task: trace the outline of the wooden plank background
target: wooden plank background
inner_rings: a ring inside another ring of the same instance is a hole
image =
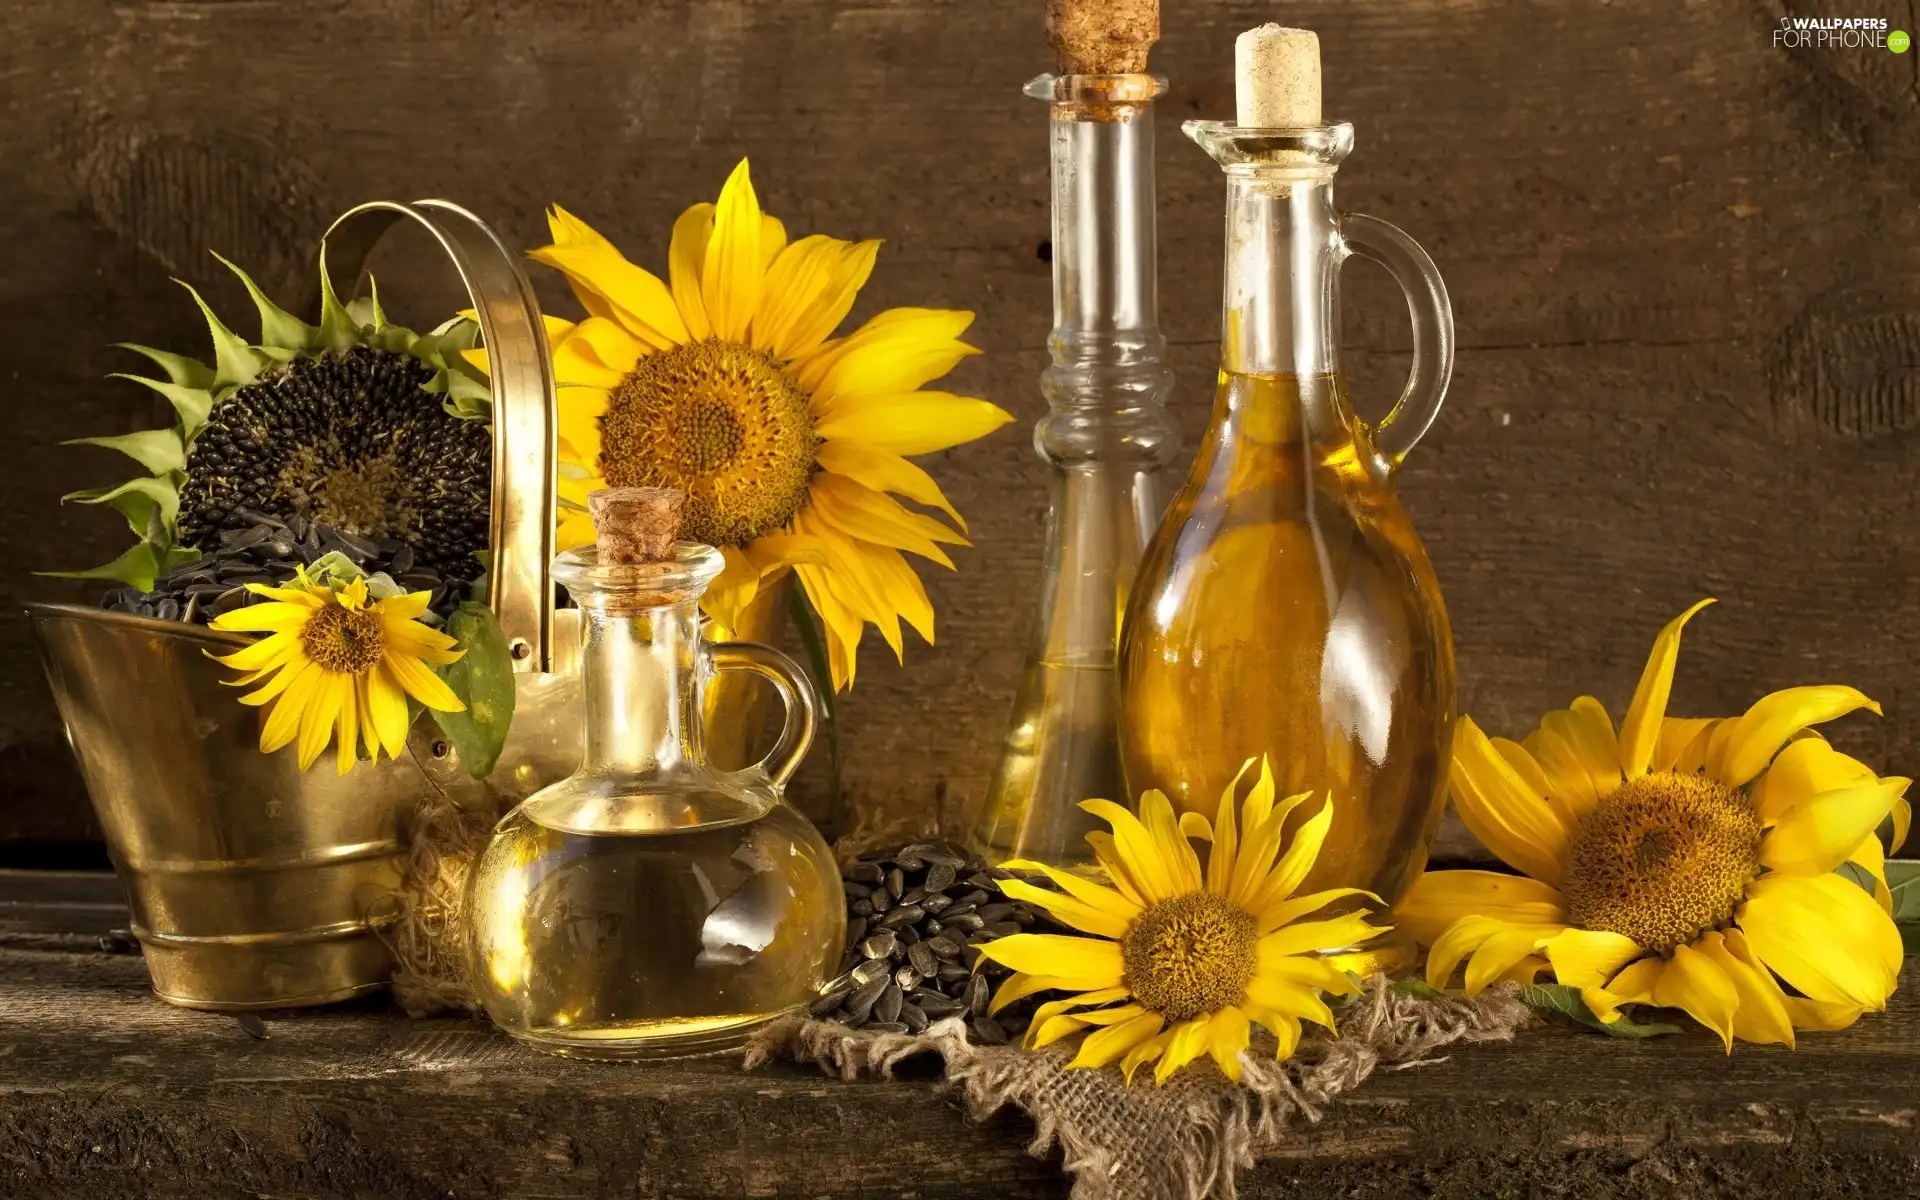
[[[1920,53],[1774,48],[1781,4],[1740,0],[1309,2],[1169,0],[1155,67],[1173,80],[1161,113],[1162,306],[1189,447],[1205,423],[1217,329],[1221,181],[1214,166],[1176,133],[1181,118],[1230,116],[1233,34],[1269,18],[1318,29],[1325,51],[1329,113],[1355,122],[1359,145],[1340,178],[1345,205],[1398,222],[1428,246],[1451,286],[1461,345],[1452,398],[1401,484],[1450,600],[1466,710],[1506,733],[1584,690],[1624,705],[1653,631],[1699,595],[1723,598],[1693,626],[1675,694],[1679,712],[1733,713],[1771,687],[1850,681],[1887,704],[1887,719],[1849,721],[1838,738],[1888,770],[1920,770],[1920,520]],[[557,200],[602,227],[638,261],[659,269],[671,220],[750,154],[762,200],[794,230],[889,240],[856,317],[902,302],[973,308],[979,355],[955,382],[1016,412],[1022,424],[929,463],[975,530],[957,573],[930,572],[940,644],[912,646],[904,670],[871,638],[846,713],[849,781],[858,802],[881,811],[957,822],[984,790],[1020,665],[1040,553],[1044,473],[1028,446],[1049,319],[1044,121],[1019,84],[1049,66],[1038,0],[9,0],[0,25],[0,382],[0,592],[7,604],[88,592],[30,572],[106,560],[125,535],[103,514],[57,507],[61,492],[112,478],[112,455],[56,443],[150,424],[149,397],[104,375],[136,365],[112,341],[203,349],[193,310],[168,276],[196,283],[238,320],[245,300],[204,251],[213,247],[251,268],[283,298],[330,215],[365,199],[445,195],[473,207],[524,247],[543,240],[542,206]],[[0,624],[0,839],[84,837],[89,822],[23,620]],[[1376,415],[1397,386],[1408,341],[1402,305],[1381,274],[1348,271],[1344,335],[1355,394]],[[383,290],[402,319],[432,324],[454,299],[419,257],[388,258]],[[1896,28],[1916,29],[1913,2],[1882,5]],[[557,313],[576,310],[544,271],[541,292]],[[1793,11],[1853,15],[1853,6],[1794,4]]]

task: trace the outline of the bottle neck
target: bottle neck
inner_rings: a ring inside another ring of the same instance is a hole
[[[670,774],[705,762],[699,692],[701,650],[697,598],[655,608],[611,611],[605,607],[588,607],[583,611],[582,680],[585,723],[582,775]]]
[[[1339,316],[1338,270],[1346,255],[1332,195],[1333,170],[1305,170],[1250,164],[1228,166],[1222,368],[1235,375],[1294,376],[1304,379],[1337,373]]]
[[[1036,428],[1035,448],[1055,467],[1155,471],[1173,456],[1178,438],[1163,407],[1172,381],[1163,361],[1166,340],[1158,326],[1155,149],[1152,99],[1165,85],[1145,76],[1105,77],[1101,88],[1076,88],[1062,80],[1049,109],[1054,323],[1049,342],[1052,361],[1041,381],[1051,412]]]

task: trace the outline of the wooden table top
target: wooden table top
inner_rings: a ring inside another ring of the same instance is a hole
[[[575,1063],[535,1054],[475,1020],[410,1021],[382,999],[268,1016],[263,1041],[226,1016],[175,1009],[151,997],[140,957],[100,952],[97,934],[125,921],[110,876],[0,871],[0,1194],[25,1196],[282,1197],[1010,1197],[1067,1195],[1059,1164],[1026,1155],[1031,1123],[1012,1111],[975,1126],[943,1094],[931,1065],[896,1082],[842,1082],[793,1065],[746,1074],[730,1059],[632,1066]],[[1530,1031],[1514,1043],[1465,1047],[1420,1068],[1381,1072],[1241,1180],[1242,1196],[1902,1196],[1920,1191],[1920,1015],[1904,993],[1889,1012],[1838,1035],[1808,1035],[1798,1053],[1742,1046],[1730,1058],[1704,1033],[1633,1044],[1560,1029]]]

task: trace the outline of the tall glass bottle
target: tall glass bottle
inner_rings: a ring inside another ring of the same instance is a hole
[[[1130,786],[1161,788],[1182,808],[1210,814],[1222,789],[1249,756],[1270,755],[1280,793],[1325,792],[1336,806],[1331,831],[1304,889],[1363,887],[1393,904],[1421,869],[1442,809],[1454,705],[1454,675],[1449,623],[1428,558],[1393,490],[1395,471],[1436,416],[1452,369],[1452,320],[1444,285],[1427,254],[1394,226],[1336,210],[1332,179],[1353,144],[1351,125],[1252,130],[1225,123],[1189,122],[1184,130],[1223,165],[1227,178],[1223,345],[1216,403],[1191,473],[1176,496],[1143,561],[1129,607],[1121,658],[1123,747]],[[1380,261],[1404,288],[1413,322],[1414,370],[1398,403],[1376,427],[1356,417],[1349,405],[1338,354],[1338,271],[1352,252]]]
[[[1052,469],[1045,564],[1026,668],[974,841],[992,859],[1019,857],[1069,866],[1089,860],[1084,835],[1094,824],[1076,805],[1087,798],[1125,799],[1118,749],[1116,656],[1120,620],[1137,563],[1165,505],[1160,473],[1177,448],[1177,433],[1164,406],[1172,384],[1157,319],[1153,103],[1167,88],[1164,79],[1148,74],[1040,76],[1025,92],[1050,104],[1054,325],[1049,342],[1052,360],[1040,380],[1051,411],[1035,427],[1034,448]]]
[[[551,1054],[608,1059],[674,1057],[735,1049],[758,1026],[813,999],[839,959],[845,927],[844,899],[832,853],[812,825],[781,794],[813,737],[815,702],[807,680],[784,655],[756,643],[706,643],[699,634],[698,599],[725,563],[712,547],[682,542],[667,561],[636,565],[601,563],[592,547],[558,555],[553,575],[581,605],[585,756],[575,774],[532,795],[501,821],[470,877],[467,905],[471,977],[490,1017],[509,1034]],[[709,766],[703,740],[701,694],[715,671],[749,671],[774,684],[788,715],[777,745],[765,761],[731,773]]]

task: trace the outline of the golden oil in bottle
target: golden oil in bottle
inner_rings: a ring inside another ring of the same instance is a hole
[[[1330,793],[1336,810],[1329,836],[1302,891],[1338,886],[1364,887],[1393,904],[1421,869],[1442,809],[1452,719],[1453,667],[1449,629],[1439,589],[1423,548],[1393,491],[1368,465],[1374,454],[1364,425],[1352,420],[1340,375],[1222,374],[1212,420],[1191,473],[1146,552],[1128,609],[1121,654],[1121,746],[1130,792],[1158,787],[1180,808],[1212,815],[1222,790],[1247,758],[1269,755],[1279,794]],[[1296,825],[1319,807],[1303,804]]]
[[[844,930],[844,902],[822,886],[837,874],[822,842],[803,816],[786,804],[759,804],[738,795],[706,792],[584,800],[576,794],[534,799],[505,818],[475,871],[474,965],[494,1019],[520,1038],[557,1053],[588,1057],[662,1057],[730,1049],[755,1027],[812,999],[833,968]]]

